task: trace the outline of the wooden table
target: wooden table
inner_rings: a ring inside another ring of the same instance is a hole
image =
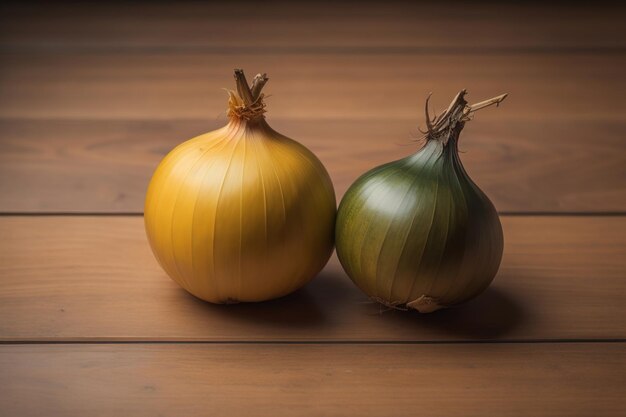
[[[222,4],[2,6],[0,34],[0,414],[10,416],[151,416],[155,415],[354,416],[619,416],[626,406],[626,78],[626,9],[617,7],[558,7],[444,4],[415,6],[390,2],[378,4]],[[380,309],[353,286],[334,257],[317,279],[293,295],[267,303],[218,306],[200,302],[176,286],[155,263],[143,231],[142,208],[147,182],[160,158],[179,142],[224,124],[226,100],[222,87],[231,88],[233,67],[269,73],[268,121],[274,128],[308,146],[326,163],[340,198],[353,180],[367,169],[412,152],[425,97],[432,91],[434,107],[441,110],[461,87],[476,101],[506,92],[511,95],[500,109],[485,110],[467,125],[461,144],[466,169],[500,209],[506,239],[503,264],[491,289],[465,306],[428,315]]]

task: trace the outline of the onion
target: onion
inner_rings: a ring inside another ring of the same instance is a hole
[[[466,122],[474,111],[503,101],[506,94],[471,106],[464,100],[465,89],[458,94],[444,113],[431,121],[426,100],[426,119],[428,130],[424,133],[424,146],[414,155],[375,168],[360,177],[348,190],[339,206],[336,228],[336,246],[339,259],[350,278],[371,298],[390,307],[428,312],[467,301],[482,292],[492,281],[499,267],[503,250],[503,233],[496,210],[488,198],[468,176],[458,156],[458,137]]]
[[[157,260],[170,277],[193,295],[214,303],[228,303],[265,300],[285,295],[303,286],[323,268],[332,253],[336,210],[335,194],[329,175],[320,161],[304,146],[274,131],[264,119],[265,106],[261,90],[267,79],[266,74],[256,76],[250,89],[242,70],[234,70],[238,92],[230,91],[228,123],[225,127],[199,136],[179,145],[166,156],[156,170],[149,185],[145,205],[145,225],[148,239]]]

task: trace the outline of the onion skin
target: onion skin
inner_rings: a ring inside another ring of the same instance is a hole
[[[412,308],[422,312],[428,312],[467,301],[484,291],[497,273],[503,252],[503,233],[496,210],[485,194],[474,184],[465,171],[458,155],[458,136],[466,119],[461,117],[457,124],[443,134],[434,134],[437,124],[428,120],[429,130],[424,147],[415,154],[373,169],[362,176],[349,189],[339,205],[336,227],[336,246],[339,259],[350,278],[371,298],[388,306],[402,309]],[[462,92],[460,105],[466,106]]]
[[[319,160],[305,147],[271,129],[262,115],[264,104],[255,109],[241,97],[231,92],[230,122],[225,127],[184,142],[169,153],[156,169],[147,192],[144,217],[148,239],[157,260],[171,278],[196,297],[215,303],[255,302],[283,296],[303,286],[323,268],[332,253],[336,204],[334,191],[329,175]],[[263,98],[258,87],[256,103]]]

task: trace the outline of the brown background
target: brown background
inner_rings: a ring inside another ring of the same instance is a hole
[[[624,101],[626,54],[625,9],[617,6],[521,5],[444,3],[416,5],[390,1],[378,3],[177,3],[4,5],[0,15],[0,410],[7,415],[325,415],[619,415],[625,407],[626,344],[626,105]],[[467,126],[461,140],[462,158],[470,175],[490,197],[501,214],[506,240],[503,265],[491,289],[468,305],[428,315],[381,310],[354,287],[334,257],[316,280],[289,297],[257,305],[212,306],[192,298],[168,279],[155,262],[145,240],[141,215],[146,185],[157,163],[177,143],[225,124],[226,93],[235,67],[269,74],[268,122],[277,130],[305,144],[325,162],[340,198],[350,184],[367,169],[414,152],[426,96],[432,91],[434,108],[440,112],[459,89],[468,88],[470,102],[509,92],[501,108],[481,111]]]

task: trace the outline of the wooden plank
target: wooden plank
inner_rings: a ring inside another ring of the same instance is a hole
[[[262,6],[252,2],[188,3],[165,4],[161,3],[123,4],[117,3],[19,4],[3,8],[0,35],[0,45],[24,48],[164,48],[236,48],[257,47],[277,49],[288,48],[303,50],[354,48],[395,51],[399,48],[469,49],[564,48],[626,47],[623,21],[626,9],[618,4],[591,8],[584,5],[569,4],[565,7],[546,4],[505,4],[474,2],[470,6],[452,2],[429,4],[392,1],[373,3],[345,4],[323,1],[319,2],[264,2]]]
[[[0,120],[0,212],[142,212],[148,182],[159,160],[179,142],[222,125],[226,120],[150,121],[105,121],[23,120]],[[623,140],[626,122],[596,121],[581,121],[574,123],[546,120],[529,123],[522,121],[499,121],[504,108],[468,124],[461,141],[462,159],[470,175],[490,197],[500,211],[535,212],[626,211],[626,144]],[[302,142],[319,156],[331,174],[339,197],[359,175],[375,166],[408,155],[418,147],[409,140],[416,135],[415,120],[388,121],[379,119],[364,121],[344,120],[288,120],[271,118],[275,129]]]
[[[503,217],[506,244],[503,264],[493,285],[487,292],[466,306],[426,315],[411,312],[383,311],[379,305],[372,303],[350,282],[334,258],[322,273],[302,290],[282,299],[260,304],[212,305],[195,299],[167,278],[155,261],[145,240],[142,217],[15,217],[0,217],[0,341],[198,340],[213,341],[324,341],[335,340],[380,341],[407,341],[579,339],[622,339],[626,337],[626,304],[622,301],[626,288],[626,217]]]
[[[252,411],[255,416],[382,416],[414,416],[423,412],[431,416],[621,416],[626,405],[626,344],[426,345],[78,345],[30,346],[0,346],[0,408],[9,415],[30,416],[99,416],[122,415],[147,416],[245,415]]]
[[[570,125],[580,120],[623,120],[626,108],[622,95],[626,81],[622,72],[626,64],[626,54],[544,54],[482,55],[457,53],[453,55],[319,54],[219,54],[215,53],[59,52],[45,53],[0,52],[0,118],[125,119],[212,119],[225,113],[226,95],[222,88],[233,88],[232,69],[243,66],[249,73],[267,71],[271,80],[267,87],[269,117],[306,119],[363,120],[378,118],[393,122],[397,119],[419,120],[423,114],[424,101],[429,92],[433,92],[433,109],[441,112],[460,89],[468,88],[470,100],[478,101],[506,92],[511,93],[500,112],[476,116],[482,120],[524,120],[530,123],[540,120],[559,120]]]

